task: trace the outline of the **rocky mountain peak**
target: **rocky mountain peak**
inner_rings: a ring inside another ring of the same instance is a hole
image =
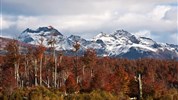
[[[99,57],[100,56],[120,57],[134,59],[142,57],[167,58],[169,58],[173,56],[178,59],[178,46],[171,45],[167,44],[161,44],[149,38],[145,37],[136,37],[130,33],[122,29],[116,31],[112,33],[111,34],[102,32],[94,37],[92,40],[87,40],[79,36],[73,35],[72,35],[68,37],[63,36],[58,30],[51,26],[47,27],[39,27],[38,29],[34,30],[28,28],[24,31],[22,33],[19,38],[20,41],[27,43],[34,44],[38,43],[39,39],[42,38],[44,39],[44,45],[47,47],[48,40],[53,37],[56,41],[55,45],[57,50],[64,50],[69,54],[73,54],[69,51],[73,49],[73,45],[77,40],[80,44],[81,50],[80,52],[84,52],[85,50],[90,48],[95,49]]]

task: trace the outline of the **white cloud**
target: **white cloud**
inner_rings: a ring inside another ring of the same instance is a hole
[[[156,6],[150,14],[151,18],[155,20],[159,20],[165,17],[165,15],[167,12],[168,11],[172,8],[169,6],[165,6],[161,5],[163,6]]]
[[[41,26],[45,26],[52,25],[60,31],[65,34],[76,34],[85,36],[87,38],[91,37],[102,31],[105,32],[112,32],[118,29],[124,29],[130,32],[135,33],[142,35],[155,36],[152,34],[160,34],[161,38],[163,36],[161,34],[166,33],[172,37],[172,34],[177,32],[177,6],[172,6],[171,4],[177,3],[176,0],[117,0],[60,0],[55,0],[51,1],[47,0],[33,0],[29,1],[20,0],[16,1],[12,0],[2,0],[5,8],[4,11],[7,16],[15,17],[14,20],[9,19],[5,19],[3,23],[4,29],[8,29],[11,26],[16,26],[19,31],[22,31],[28,27],[35,29]]]
[[[140,37],[146,37],[151,38],[151,32],[148,30],[143,30],[133,33],[135,36]]]
[[[0,30],[7,29],[11,27],[11,26],[15,24],[15,23],[7,19],[6,19],[2,16],[0,16],[1,23],[0,24]]]
[[[150,30],[150,31],[158,33],[165,32],[175,31],[177,29],[177,25],[175,19],[170,20],[164,19],[165,15],[169,13],[166,12],[168,12],[173,8],[169,6],[158,6],[160,5],[156,6],[156,7],[152,9],[152,11],[146,13],[146,14],[135,13],[131,12],[133,13],[128,13],[122,16],[117,19],[117,23],[121,23],[121,25],[132,31],[144,30],[147,29],[145,30]],[[160,13],[156,14],[155,14],[157,11],[158,8],[160,11]],[[176,13],[175,11],[174,13]]]
[[[88,14],[100,14],[107,11],[119,11],[120,13],[132,11],[130,12],[140,12],[145,13],[145,11],[148,11],[156,5],[161,4],[165,4],[169,3],[176,2],[176,0],[123,0],[125,1],[121,0],[51,0],[53,1],[47,0],[42,0],[44,1],[38,0],[32,0],[28,1],[24,0],[2,0],[2,4],[6,7],[11,10],[13,10],[13,12],[8,12],[10,13],[27,14],[48,15],[69,15]]]
[[[23,30],[27,28],[31,28],[35,29],[39,27],[40,26],[46,26],[51,25],[58,29],[65,31],[69,31],[71,32],[78,33],[86,31],[90,31],[94,30],[103,25],[104,22],[105,24],[105,21],[110,20],[110,16],[111,17],[108,13],[106,13],[102,15],[86,15],[68,16],[27,16],[29,17],[23,16],[18,16],[16,21],[14,22],[19,30]]]
[[[165,15],[164,19],[166,20],[173,21],[176,23],[177,22],[178,24],[178,19],[177,21],[178,15],[178,6],[173,6],[175,7],[170,7],[172,8],[168,11],[167,12]]]

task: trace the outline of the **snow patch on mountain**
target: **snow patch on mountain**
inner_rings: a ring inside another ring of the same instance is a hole
[[[149,38],[145,37],[137,37],[128,32],[124,30],[117,30],[114,32],[110,34],[104,33],[103,32],[95,36],[93,39],[89,40],[84,39],[79,36],[73,35],[72,35],[68,37],[63,36],[58,30],[50,26],[51,27],[39,27],[38,29],[34,30],[27,28],[26,30],[22,32],[20,37],[19,38],[20,41],[27,43],[34,44],[38,44],[40,43],[40,39],[43,39],[43,43],[46,47],[50,47],[51,46],[47,44],[50,39],[54,39],[56,42],[55,46],[57,50],[72,50],[74,44],[77,40],[79,42],[81,46],[80,51],[85,51],[85,50],[90,48],[95,49],[98,55],[101,56],[111,56],[115,57],[124,55],[125,56],[132,55],[133,57],[133,53],[138,54],[139,54],[144,57],[146,57],[144,55],[151,57],[156,55],[161,57],[162,53],[169,52],[168,56],[173,56],[178,58],[178,46],[174,45],[159,43]],[[177,55],[172,55],[172,54],[176,54]]]

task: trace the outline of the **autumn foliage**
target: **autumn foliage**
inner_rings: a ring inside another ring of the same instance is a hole
[[[86,95],[84,94],[80,95],[82,96],[90,98],[91,95],[95,95],[93,91],[104,91],[118,96],[117,98],[138,97],[139,92],[137,76],[139,72],[142,77],[143,97],[146,98],[160,99],[161,98],[168,98],[170,94],[172,98],[178,98],[178,62],[175,60],[170,60],[148,59],[142,59],[132,60],[115,58],[105,57],[98,57],[93,49],[87,49],[83,56],[65,56],[60,53],[56,52],[57,62],[53,57],[46,48],[42,46],[26,48],[26,53],[20,53],[20,46],[14,41],[7,45],[6,49],[7,53],[4,55],[0,56],[0,89],[2,89],[0,92],[5,95],[12,95],[14,91],[19,89],[32,87],[36,86],[42,86],[49,89],[54,92],[52,89],[54,88],[60,92],[65,95],[84,93],[91,93]],[[57,66],[56,77],[56,86],[54,86],[55,72],[55,66]],[[173,94],[171,94],[171,90],[174,90]],[[40,76],[42,81],[40,85]],[[32,95],[34,95],[30,89]],[[118,100],[114,99],[112,100]]]

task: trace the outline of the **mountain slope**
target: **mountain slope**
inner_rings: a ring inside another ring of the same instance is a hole
[[[85,51],[85,50],[90,48],[95,49],[98,56],[102,56],[119,57],[133,59],[148,57],[151,58],[172,59],[174,59],[172,58],[178,59],[178,47],[177,45],[167,44],[160,43],[162,44],[160,44],[153,40],[149,38],[143,37],[136,37],[130,33],[124,30],[118,30],[111,34],[101,33],[94,37],[93,39],[89,40],[84,39],[79,36],[72,35],[68,37],[63,36],[58,30],[50,26],[51,27],[41,27],[35,30],[30,29],[28,28],[24,31],[22,32],[20,37],[19,38],[20,41],[27,43],[34,44],[38,44],[40,43],[40,39],[43,39],[43,44],[47,47],[49,47],[48,42],[50,40],[54,38],[56,42],[55,46],[57,50],[62,50],[66,51],[66,54],[72,54],[71,52],[73,48],[75,41],[77,41],[80,43],[81,47],[79,51],[81,52],[80,54]]]

